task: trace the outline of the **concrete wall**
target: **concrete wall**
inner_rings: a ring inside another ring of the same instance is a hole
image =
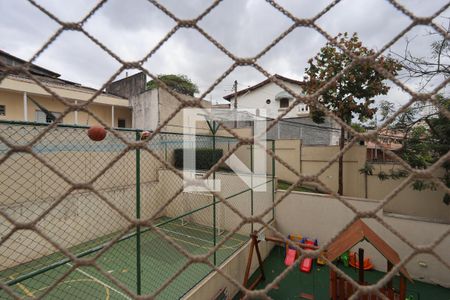
[[[225,289],[231,299],[239,290],[236,286],[231,283],[220,274],[216,272],[213,272],[208,276],[192,290],[183,297],[183,299],[216,299],[214,298],[220,290]],[[250,241],[245,246],[241,248],[233,255],[229,258],[220,266],[220,270],[238,282],[242,284],[244,279],[246,266],[248,259],[248,254],[250,250]],[[259,243],[259,247],[263,261],[268,255],[274,246],[274,244],[263,241]],[[254,253],[250,273],[251,275],[258,267],[257,256]],[[267,235],[271,234],[267,231],[263,231]]]
[[[381,171],[388,173],[392,169],[398,169],[402,167],[395,164],[374,164],[374,175],[367,177],[359,171],[364,166],[366,159],[366,146],[355,145],[344,154],[344,196],[366,198],[366,188],[367,190],[367,199],[382,200],[402,182],[405,178],[394,180],[380,180],[377,175]],[[410,183],[392,199],[384,208],[385,212],[396,214],[411,216],[437,222],[450,223],[450,206],[445,205],[442,200],[445,192],[440,186],[434,191],[430,190],[418,191],[413,189]],[[339,146],[304,146],[297,140],[276,140],[276,154],[298,172],[304,174],[311,175],[315,174],[329,162],[339,151]],[[338,163],[334,162],[319,178],[327,187],[334,191],[338,190]],[[293,183],[298,179],[293,173],[276,161],[276,174],[277,178]],[[436,174],[437,178],[443,174]],[[304,185],[311,185],[309,182]]]
[[[128,99],[132,96],[137,95],[145,91],[146,87],[146,75],[143,71],[133,75],[113,82],[106,87],[106,91],[114,95]]]
[[[394,197],[385,207],[385,212],[415,216],[428,220],[438,222],[444,222],[450,224],[450,205],[446,205],[443,201],[445,192],[440,186],[435,190],[424,190],[422,191],[414,190],[410,183]],[[390,170],[404,169],[399,164],[377,164],[373,164],[374,168],[374,175],[367,177],[368,199],[383,199],[393,190],[407,178],[396,179],[380,180],[377,175],[381,170],[388,174]],[[434,175],[438,178],[443,176],[443,170],[441,170]]]
[[[154,130],[158,126],[159,120],[158,94],[158,90],[153,89],[137,95],[130,97],[130,104],[132,107],[133,119],[133,128],[137,128],[150,130]]]
[[[302,145],[300,140],[275,140],[275,154],[284,161],[288,163],[291,168],[300,173],[301,173],[301,151]],[[289,182],[295,182],[296,175],[289,170],[277,161],[275,163],[275,173],[277,178]]]
[[[293,192],[286,197],[277,207],[275,212],[277,229],[285,235],[295,233],[314,238],[318,238],[320,245],[327,243],[345,226],[350,222],[354,215],[352,211],[336,199],[329,196],[297,192]],[[433,242],[450,229],[449,225],[393,217],[384,215],[380,211],[378,215],[388,224],[414,245],[426,245]],[[406,267],[411,275],[415,279],[450,287],[449,270],[433,257],[426,254],[420,254],[413,257],[411,261],[407,263]],[[394,249],[398,252],[401,258],[407,256],[411,251],[410,247],[402,241],[377,221],[370,219],[362,219]],[[376,269],[386,271],[386,261],[374,248],[366,242],[357,245],[355,249],[359,247],[365,248],[366,254],[373,262]],[[434,251],[446,262],[450,264],[450,240],[447,235]],[[374,209],[378,203],[374,201],[352,198],[345,198],[360,211],[366,211]],[[284,195],[284,191],[277,191],[277,199]],[[421,267],[422,262],[427,267]]]
[[[364,187],[364,181],[358,170],[364,166],[366,154],[366,148],[363,146],[355,145],[345,153],[343,158],[344,164],[343,170],[344,182],[344,195],[355,197],[364,197],[364,190],[360,187]],[[329,162],[339,151],[339,146],[330,146],[326,147],[322,146],[303,146],[301,154],[301,167],[302,173],[311,175],[315,174]],[[338,189],[338,163],[336,160],[319,178],[327,187],[335,191]]]
[[[277,140],[275,152],[281,159],[298,172],[307,175],[313,175],[326,165],[339,150],[339,146],[305,146],[298,140]],[[354,146],[344,154],[344,195],[364,197],[364,177],[359,173],[359,169],[363,167],[365,161],[366,149],[362,146]],[[338,184],[338,163],[336,161],[318,178],[329,188],[337,192]],[[293,173],[283,166],[277,160],[276,165],[276,174],[277,178],[290,182],[294,182],[298,179]]]
[[[173,112],[181,105],[180,101],[174,97],[164,89],[158,88],[159,89],[148,90],[143,93],[134,96],[130,98],[130,103],[133,108],[133,117],[134,127],[149,130],[154,130],[166,120],[170,117]],[[183,110],[174,115],[161,131],[182,133],[184,128],[183,115]],[[196,125],[196,134],[211,134],[208,125],[203,120]],[[196,98],[190,96],[179,94],[180,97],[185,100],[192,100]],[[212,105],[207,101],[203,101],[203,105],[208,108]]]

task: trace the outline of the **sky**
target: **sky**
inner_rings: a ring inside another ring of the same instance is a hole
[[[83,28],[118,56],[127,61],[142,60],[175,25],[174,21],[146,0],[108,0],[85,24]],[[292,25],[292,21],[264,0],[224,0],[199,22],[199,26],[236,56],[253,57]],[[185,74],[204,91],[233,64],[232,60],[194,29],[179,29],[143,66],[153,74]],[[334,37],[340,32],[357,32],[365,46],[378,50],[410,24],[411,20],[400,12],[386,0],[342,0],[316,21],[317,25]],[[62,74],[62,78],[89,86],[98,88],[120,68],[121,64],[80,32],[66,31],[60,36],[35,60],[36,64]],[[27,60],[31,58],[58,29],[59,25],[26,0],[0,0],[2,15],[0,19],[0,49]],[[309,28],[297,28],[257,61],[270,74],[278,74],[295,79],[302,80],[308,59],[314,56],[326,43],[326,39],[319,33]],[[96,1],[82,0],[63,1],[59,0],[35,0],[63,21],[78,22],[95,6]],[[238,80],[238,89],[242,89],[264,80],[264,75],[251,67],[239,67],[232,72],[205,98],[216,102],[231,92],[234,80]],[[387,55],[392,52],[401,53],[405,47],[405,38],[412,40],[410,47],[413,54],[419,57],[429,55],[429,43],[439,37],[431,27],[419,26],[411,30],[383,54]],[[159,0],[161,4],[180,19],[192,19],[204,11],[213,2],[204,0]],[[320,0],[279,0],[275,1],[297,17],[306,18],[313,17],[329,5],[330,1]],[[397,0],[417,16],[429,16],[446,4],[446,0]],[[394,85],[384,99],[400,104],[408,100],[408,95]],[[450,16],[448,9],[434,20],[435,24],[446,25]],[[416,90],[420,87],[417,82],[399,77],[411,88]],[[436,79],[428,88],[435,86],[441,79]],[[138,70],[128,70],[128,75],[134,74]],[[123,72],[117,79],[127,76]]]

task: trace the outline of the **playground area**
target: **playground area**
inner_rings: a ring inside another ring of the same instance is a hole
[[[136,290],[136,275],[137,271],[136,256],[141,255],[142,278],[141,279],[142,293],[149,294],[155,293],[164,283],[168,279],[175,275],[187,262],[187,258],[174,247],[151,230],[143,229],[140,236],[141,254],[136,251],[136,231],[122,238],[97,259],[99,267],[105,272],[110,274],[131,290]],[[0,277],[3,282],[8,282],[17,294],[24,298],[40,297],[61,277],[71,270],[73,266],[66,258],[55,262],[55,257],[43,257],[36,261],[32,261],[0,272]],[[57,283],[46,297],[50,299],[130,299],[119,287],[93,267],[82,267],[74,269],[67,277]],[[213,228],[198,224],[165,218],[161,218],[157,221],[163,225],[157,226],[174,241],[190,254],[195,255],[205,254],[212,248]],[[158,299],[177,299],[181,297],[212,271],[206,264],[192,264],[167,287],[159,294]],[[216,252],[216,263],[220,264],[244,244],[248,238],[239,234],[233,234]],[[92,258],[103,248],[97,239],[88,243],[93,250],[86,252],[85,258]],[[12,299],[1,290],[0,299]],[[219,243],[228,232],[224,232],[218,238]],[[44,268],[36,269],[36,266],[48,265]],[[71,251],[76,253],[78,247],[74,247]],[[212,256],[210,262],[214,261]]]
[[[274,299],[309,299],[307,298],[302,298],[301,295],[312,295],[317,300],[326,300],[330,299],[330,273],[329,267],[318,265],[315,260],[310,273],[301,272],[297,266],[273,289],[269,291],[268,296]],[[450,289],[418,281],[414,281],[414,283],[410,283],[406,291],[407,299],[415,300],[436,299],[450,299]],[[274,280],[286,267],[284,263],[285,257],[285,248],[280,246],[275,246],[263,263],[266,277],[266,280],[259,283],[255,289],[261,289]],[[384,272],[373,270],[365,271],[366,281],[374,283],[384,276]],[[350,266],[346,267],[341,263],[337,263],[338,267],[353,279],[357,280],[358,276],[358,270]],[[252,282],[261,274],[257,270],[251,277],[249,281]],[[393,287],[399,289],[399,278],[395,277]],[[237,295],[234,299],[240,299]]]

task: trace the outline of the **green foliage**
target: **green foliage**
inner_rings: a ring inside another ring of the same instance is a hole
[[[373,175],[374,166],[370,163],[366,161],[366,162],[363,168],[359,169],[360,174],[371,175]]]
[[[305,186],[297,186],[292,190],[295,191],[305,192],[314,193],[318,193],[323,194],[317,188],[313,188]],[[287,190],[293,183],[288,182],[283,180],[277,180],[277,189],[283,190]]]
[[[374,102],[373,97],[380,95],[386,95],[389,90],[389,86],[384,83],[385,77],[375,69],[371,62],[363,62],[355,65],[351,68],[326,90],[322,92],[318,101],[338,116],[349,125],[353,118],[357,117],[360,121],[364,121],[368,118],[372,118],[377,109],[371,106]],[[352,58],[340,49],[328,42],[315,57],[309,60],[309,65],[305,71],[308,78],[304,88],[306,93],[312,94],[319,90],[341,71],[352,63]],[[336,40],[338,44],[349,52],[356,56],[365,57],[375,54],[376,52],[363,46],[356,33],[350,36],[346,33],[337,35]],[[381,56],[376,59],[377,64],[393,75],[397,74],[401,67],[395,60]],[[312,107],[312,117],[315,122],[323,122],[323,113]]]
[[[196,170],[208,170],[217,163],[217,162],[223,155],[223,150],[221,149],[200,148],[195,150],[196,166]],[[186,150],[182,149],[175,149],[174,152],[175,163],[175,167],[180,169],[183,168],[183,155],[184,151],[194,151],[191,149]]]
[[[388,173],[383,171],[377,172],[379,173],[375,175],[381,180],[396,179],[403,178],[408,176],[408,172],[406,170],[402,169],[392,169],[388,171],[390,172]],[[359,169],[360,174],[363,174],[371,176],[374,175],[374,166],[370,162],[366,162],[363,168]]]
[[[362,125],[364,124],[352,122],[351,125],[352,128],[357,132],[362,133],[366,132],[366,128]]]
[[[158,75],[158,79],[164,82],[168,87],[176,92],[187,95],[194,96],[194,94],[199,92],[197,85],[192,82],[186,75],[180,75],[169,74],[165,75]],[[153,89],[158,87],[159,83],[154,80],[147,81],[147,89]]]
[[[389,116],[395,112],[395,105],[389,101],[385,100],[381,101],[378,108],[381,116],[381,121],[382,121],[386,120]]]
[[[450,123],[447,117],[440,111],[427,116],[415,119],[409,127],[409,134],[405,140],[402,147],[401,157],[413,167],[422,169],[430,166],[450,151]],[[436,189],[436,183],[418,180],[413,183],[413,188],[417,190]],[[444,175],[440,178],[447,187],[450,187],[450,161],[445,161],[442,166],[444,170]],[[450,99],[441,98],[439,99],[441,108],[450,111]],[[448,206],[450,203],[450,196],[446,194],[443,200]],[[419,120],[421,125],[417,125]]]
[[[389,179],[389,175],[385,172],[384,171],[380,171],[377,176],[379,176],[377,177],[381,180],[385,180]]]
[[[403,146],[399,154],[401,158],[407,162],[411,167],[419,169],[426,169],[450,151],[450,123],[447,117],[442,112],[442,110],[450,111],[450,99],[439,96],[439,104],[441,111],[433,106],[436,110],[426,115],[422,114],[427,107],[432,106],[430,103],[416,103],[405,111],[400,114],[389,127],[391,130],[401,130],[404,134]],[[437,187],[435,183],[427,180],[415,180],[412,185],[413,189],[421,191],[426,190],[436,190]],[[403,170],[389,174],[383,174],[379,175],[380,180],[393,179],[398,179],[407,176],[407,172]],[[450,187],[450,162],[443,162],[444,175],[440,178],[447,187]],[[446,194],[443,200],[448,206],[450,203],[450,195]],[[393,108],[393,104],[386,101],[383,105],[389,109]]]

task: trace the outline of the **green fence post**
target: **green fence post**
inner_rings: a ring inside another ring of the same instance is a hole
[[[137,294],[141,296],[141,235],[140,226],[139,223],[136,227],[136,263],[137,271],[136,269]],[[140,149],[136,149],[136,219],[140,220],[141,215],[140,212],[141,208],[140,181]],[[140,132],[136,130],[136,141],[140,141],[141,137]]]
[[[273,205],[275,201],[275,158],[276,157],[272,156],[272,205]],[[272,140],[272,151],[274,155],[275,153],[275,140]],[[274,220],[275,216],[275,208],[272,206],[272,220]]]
[[[251,182],[250,192],[251,194],[251,215],[253,218],[254,212],[254,205],[253,201],[254,197],[253,190],[253,175],[254,167],[253,148],[253,144],[250,144],[250,158]],[[254,227],[254,223],[252,220],[251,225],[251,233],[253,233]]]
[[[216,241],[217,237],[217,233],[216,214],[216,198],[217,197],[213,196],[213,243],[214,247],[215,247],[217,243]],[[216,140],[216,125],[214,120],[213,122],[213,132],[212,130],[213,136],[213,154],[215,158]],[[217,254],[216,256],[217,251],[214,251],[213,259],[214,261],[214,265],[218,264],[217,263]],[[213,175],[213,187],[215,191],[215,185],[216,173],[214,170]]]

